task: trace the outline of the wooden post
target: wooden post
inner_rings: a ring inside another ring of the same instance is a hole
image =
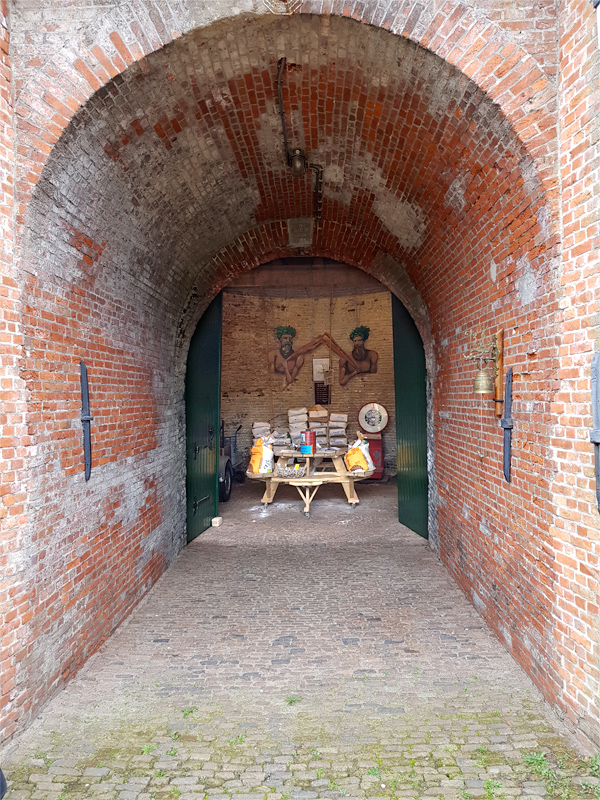
[[[495,342],[497,353],[495,364],[495,388],[494,392],[495,410],[496,417],[502,417],[503,413],[503,403],[498,401],[503,401],[503,386],[504,382],[503,371],[503,338],[504,330],[500,328],[495,335]]]

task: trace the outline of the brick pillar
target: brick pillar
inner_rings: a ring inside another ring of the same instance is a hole
[[[20,346],[18,285],[15,279],[13,253],[13,172],[14,162],[13,139],[13,111],[9,49],[9,28],[7,0],[0,0],[0,343],[2,355],[0,366],[0,470],[2,477],[0,493],[0,741],[12,734],[16,726],[16,666],[21,648],[19,630],[27,618],[29,611],[25,606],[21,566],[25,560],[20,550],[25,511],[25,496],[23,479],[24,411],[19,375]]]
[[[562,0],[560,14],[561,33],[559,81],[563,240],[562,308],[563,312],[560,359],[560,389],[554,409],[558,422],[556,449],[558,470],[554,485],[556,515],[553,533],[556,549],[556,591],[557,641],[565,707],[569,716],[596,744],[600,744],[600,633],[599,610],[600,586],[600,521],[594,490],[593,446],[589,443],[589,431],[592,426],[590,367],[594,352],[600,351],[599,324],[600,270],[599,266],[600,232],[598,217],[600,206],[600,58],[595,15],[591,0]]]

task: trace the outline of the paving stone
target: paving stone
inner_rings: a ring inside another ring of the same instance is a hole
[[[33,800],[56,800],[60,796],[60,792],[55,789],[51,791],[37,791],[32,794]]]
[[[287,509],[261,517],[262,508],[251,526],[224,510],[224,523],[189,546],[127,622],[42,713],[40,721],[21,737],[4,770],[17,776],[6,800],[56,800],[67,784],[77,800],[172,800],[174,790],[181,791],[180,800],[249,800],[290,798],[294,800],[440,797],[455,800],[463,790],[483,798],[487,778],[500,781],[506,797],[543,797],[545,785],[524,769],[524,755],[542,749],[551,759],[572,746],[532,685],[487,629],[423,541],[383,521],[380,528],[365,528],[356,510],[330,525],[328,547],[322,547],[323,528],[304,521],[300,539],[297,516]],[[271,665],[271,645],[298,650],[288,665]],[[449,660],[445,636],[454,636],[461,646],[455,658]],[[180,720],[183,708],[195,708],[193,722]],[[357,639],[359,647],[345,647],[342,639]],[[293,695],[302,699],[291,706],[285,700]],[[475,676],[471,655],[478,656]],[[392,653],[390,641],[401,643]]]
[[[55,761],[49,768],[49,774],[65,776],[78,776],[82,773],[80,770],[64,765],[58,765]]]

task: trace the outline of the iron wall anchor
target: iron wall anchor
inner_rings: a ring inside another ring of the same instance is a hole
[[[89,398],[88,377],[87,368],[83,360],[80,360],[80,367],[81,391],[82,401],[82,408],[81,419],[83,427],[84,452],[85,480],[88,481],[91,474],[91,422],[93,418],[90,413]]]
[[[593,428],[590,432],[590,440],[594,445],[595,485],[597,504],[598,509],[600,512],[600,353],[596,353],[593,357],[591,370],[592,386],[592,404]]]
[[[513,424],[512,415],[512,394],[513,368],[509,367],[506,377],[504,405],[504,416],[501,420],[501,426],[503,430],[504,441],[503,456],[503,469],[505,478],[507,482],[511,482],[511,457],[512,435]]]

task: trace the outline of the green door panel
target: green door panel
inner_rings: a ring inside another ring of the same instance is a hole
[[[428,538],[428,486],[427,463],[427,416],[426,365],[423,344],[416,325],[401,302],[392,295],[396,413],[398,509],[399,521],[421,536]]]
[[[220,293],[210,305],[199,322],[191,341],[188,357],[185,388],[186,423],[187,511],[187,541],[190,542],[210,526],[213,518],[218,515],[218,465],[219,441],[222,308],[222,296]]]

